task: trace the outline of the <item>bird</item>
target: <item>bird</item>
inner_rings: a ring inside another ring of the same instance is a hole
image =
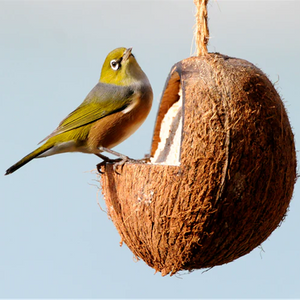
[[[99,165],[111,161],[118,161],[119,164],[123,164],[130,159],[126,156],[111,149],[122,142],[135,132],[145,120],[151,109],[153,97],[153,93],[151,85],[146,75],[141,68],[132,52],[132,48],[119,47],[115,49],[108,54],[103,64],[99,81],[89,93],[81,104],[64,119],[60,122],[57,128],[53,132],[40,142],[42,145],[6,170],[5,175],[11,174],[29,162],[33,159],[68,152],[78,152],[94,154],[104,160],[97,166],[99,172]],[[102,154],[102,152],[107,152],[117,156],[120,159],[112,160]]]

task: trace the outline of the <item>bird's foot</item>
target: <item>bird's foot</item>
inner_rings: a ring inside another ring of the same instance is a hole
[[[111,159],[109,158],[103,159],[103,157],[100,157],[104,160],[96,166],[99,173],[102,174],[104,173],[101,169],[103,166],[106,167],[106,164],[113,164],[113,169],[118,175],[122,175],[121,174],[117,169],[119,167],[121,167],[121,171],[122,171],[125,164],[126,163],[143,163],[143,164],[148,162],[148,159],[144,158],[145,159],[133,159],[126,156],[122,156],[124,157],[116,159]]]
[[[119,175],[121,174],[117,171],[117,167],[120,166],[122,170],[125,163],[129,162],[130,163],[146,163],[150,160],[149,156],[145,156],[145,158],[137,160],[135,159],[130,158],[127,156],[112,150],[108,148],[103,147],[99,147],[99,149],[101,152],[105,151],[109,153],[119,157],[118,159],[111,159],[99,153],[100,154],[95,154],[102,159],[103,159],[103,162],[102,162],[97,165],[97,169],[100,174],[103,174],[102,170],[101,172],[101,167],[104,166],[106,166],[106,163],[112,163],[113,165],[113,170]]]
[[[110,158],[103,160],[102,162],[96,165],[96,167],[98,171],[100,174],[104,174],[105,173],[101,171],[101,169],[103,166],[106,167],[106,164],[109,163],[114,164],[114,172],[115,170],[115,164],[117,164],[121,162],[123,160],[121,159],[108,159]],[[123,165],[125,163],[124,161]],[[116,173],[118,173],[117,171]]]
[[[121,171],[122,171],[125,164],[126,163],[137,163],[141,161],[142,160],[138,160],[130,158],[126,156],[125,156],[120,159],[113,160],[115,161],[113,166],[113,170],[119,175],[122,175],[117,171],[117,167],[121,166]]]

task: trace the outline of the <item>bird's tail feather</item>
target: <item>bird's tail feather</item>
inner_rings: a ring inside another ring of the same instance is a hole
[[[35,150],[23,158],[15,164],[8,169],[6,171],[5,176],[14,172],[41,154],[53,147],[53,144],[50,144],[46,143]]]

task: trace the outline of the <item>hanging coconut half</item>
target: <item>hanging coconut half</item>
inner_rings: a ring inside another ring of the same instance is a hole
[[[163,275],[176,273],[181,270],[208,268],[228,263],[248,253],[267,239],[279,225],[285,216],[291,199],[296,178],[296,156],[293,134],[283,103],[273,85],[262,71],[248,61],[230,57],[216,53],[207,53],[206,45],[208,41],[207,14],[206,7],[208,0],[194,0],[197,7],[197,21],[196,40],[199,56],[188,58],[177,63],[172,68],[165,85],[160,104],[153,135],[149,163],[128,163],[124,165],[120,175],[114,171],[113,165],[108,164],[102,168],[101,182],[108,213],[123,240],[137,258],[141,258],[150,266]]]
[[[102,176],[102,186],[108,212],[122,239],[135,255],[163,275],[180,271],[211,267],[230,262],[248,253],[263,242],[281,222],[285,215],[291,198],[296,177],[296,159],[293,135],[284,106],[278,94],[271,83],[262,71],[249,62],[219,54],[211,53],[201,57],[191,57],[176,64],[170,72],[162,96],[153,136],[150,161],[148,164],[125,164],[120,175],[113,171],[113,165],[107,165]]]

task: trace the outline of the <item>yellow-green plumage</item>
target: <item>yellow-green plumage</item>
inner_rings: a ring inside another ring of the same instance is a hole
[[[100,152],[99,147],[111,148],[118,144],[128,137],[140,126],[147,116],[151,108],[153,96],[151,86],[146,76],[131,53],[131,49],[122,48],[118,48],[109,53],[103,65],[99,82],[91,91],[81,105],[67,116],[51,134],[44,139],[45,143],[15,164],[6,171],[6,175],[15,171],[36,157],[43,157],[55,154],[67,152],[79,152],[99,154]]]

